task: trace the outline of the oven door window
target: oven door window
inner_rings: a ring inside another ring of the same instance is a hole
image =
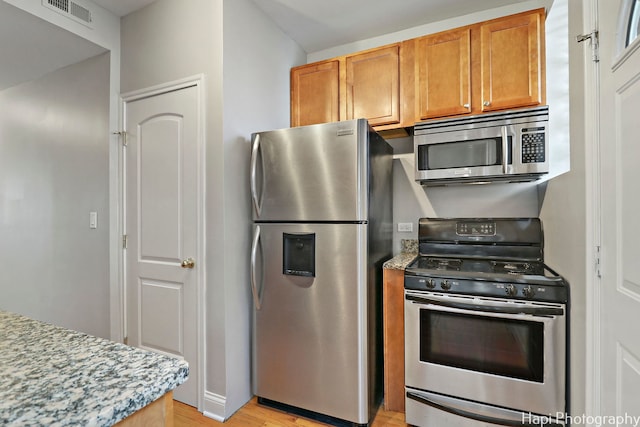
[[[425,362],[542,383],[543,379],[544,352],[543,345],[544,324],[542,322],[528,321],[420,309],[420,360]]]
[[[500,165],[502,164],[502,137],[491,138],[479,139],[433,144],[424,144],[418,146],[418,168],[421,170],[429,170],[446,169],[468,167],[478,167]],[[507,144],[508,150],[507,156],[508,164],[512,164],[511,153],[511,138],[509,135]]]

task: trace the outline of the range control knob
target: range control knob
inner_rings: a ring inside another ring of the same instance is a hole
[[[441,288],[444,290],[449,290],[451,288],[451,284],[447,279],[443,280],[441,284]]]
[[[522,291],[523,295],[527,298],[529,298],[529,299],[534,297],[535,293],[534,289],[530,286],[527,286],[522,289]]]
[[[426,280],[426,287],[429,289],[431,289],[435,288],[436,285],[434,279],[430,278]]]
[[[515,296],[517,293],[517,288],[512,284],[510,284],[505,287],[505,291],[507,296]]]

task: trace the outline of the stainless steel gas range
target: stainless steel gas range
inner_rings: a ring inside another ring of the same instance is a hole
[[[450,426],[473,427],[502,425],[511,426],[563,426],[568,407],[567,398],[569,293],[568,284],[563,278],[544,264],[542,223],[536,218],[456,219],[422,218],[419,222],[419,256],[405,269],[405,360],[406,422],[418,426]]]

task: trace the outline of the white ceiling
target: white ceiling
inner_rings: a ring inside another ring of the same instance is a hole
[[[338,0],[251,0],[259,8],[308,53],[316,52],[325,49],[446,19],[516,3],[524,2],[529,0]],[[97,4],[119,16],[124,16],[151,3],[156,0],[92,0]]]
[[[53,71],[103,53],[105,49],[5,2],[0,0],[0,58],[3,58],[0,68],[0,91],[12,86],[39,78]],[[87,0],[98,4],[118,16],[123,16],[151,3],[156,0]]]
[[[71,33],[6,3],[0,0],[0,56],[2,60],[0,68],[0,90],[38,78],[50,72],[63,67],[97,55],[106,50]]]
[[[321,50],[402,30],[454,17],[525,1],[527,0],[347,0],[253,0],[253,2],[277,23],[283,31],[299,44],[308,53],[316,52]]]
[[[118,16],[124,16],[145,6],[157,0],[90,0],[95,3],[108,10]]]
[[[263,12],[274,20],[279,27],[309,53],[453,17],[528,0],[309,0],[252,0]],[[102,48],[91,43],[0,0],[0,56],[3,60],[0,69],[0,90],[22,82],[33,80],[57,69],[104,52]],[[156,0],[91,0],[118,16],[124,16],[151,3]]]
[[[527,0],[341,0],[251,0],[254,4],[275,21],[277,25],[308,53],[316,52],[324,49],[442,20],[479,11],[522,2]],[[151,3],[156,0],[92,0],[97,4],[119,16],[124,16]]]

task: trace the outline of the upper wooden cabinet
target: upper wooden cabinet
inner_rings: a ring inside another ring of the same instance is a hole
[[[538,105],[546,102],[544,38],[545,9],[539,9],[458,28],[291,69],[291,125],[296,126],[365,117],[375,129],[386,134],[412,126],[416,122],[437,118]],[[397,136],[407,136],[402,131]]]
[[[431,36],[422,37],[416,40],[416,77],[415,81],[416,101],[416,121],[445,116],[470,113],[471,109],[471,28],[466,28],[444,32]]]
[[[489,111],[540,104],[544,102],[545,87],[544,62],[545,53],[544,38],[544,8],[536,11],[512,16],[492,21],[482,24],[480,28],[481,40],[482,111]]]
[[[345,58],[346,72],[346,119],[367,118],[372,126],[395,124],[400,123],[400,44],[348,56]]]
[[[339,74],[339,60],[331,60],[293,68],[290,75],[291,91],[291,126],[294,127],[336,121],[340,120]]]
[[[403,122],[405,106],[402,101],[408,97],[400,92],[409,86],[402,78],[413,73],[402,73],[401,68],[407,63],[407,59],[401,60],[403,43],[394,44],[324,61],[291,68],[291,126],[298,126],[349,119],[365,118],[378,130],[400,128],[413,125],[413,114],[407,115],[408,119]]]
[[[416,121],[466,114],[478,114],[484,112],[537,105],[545,103],[544,30],[544,9],[531,11],[415,39],[416,48]]]

